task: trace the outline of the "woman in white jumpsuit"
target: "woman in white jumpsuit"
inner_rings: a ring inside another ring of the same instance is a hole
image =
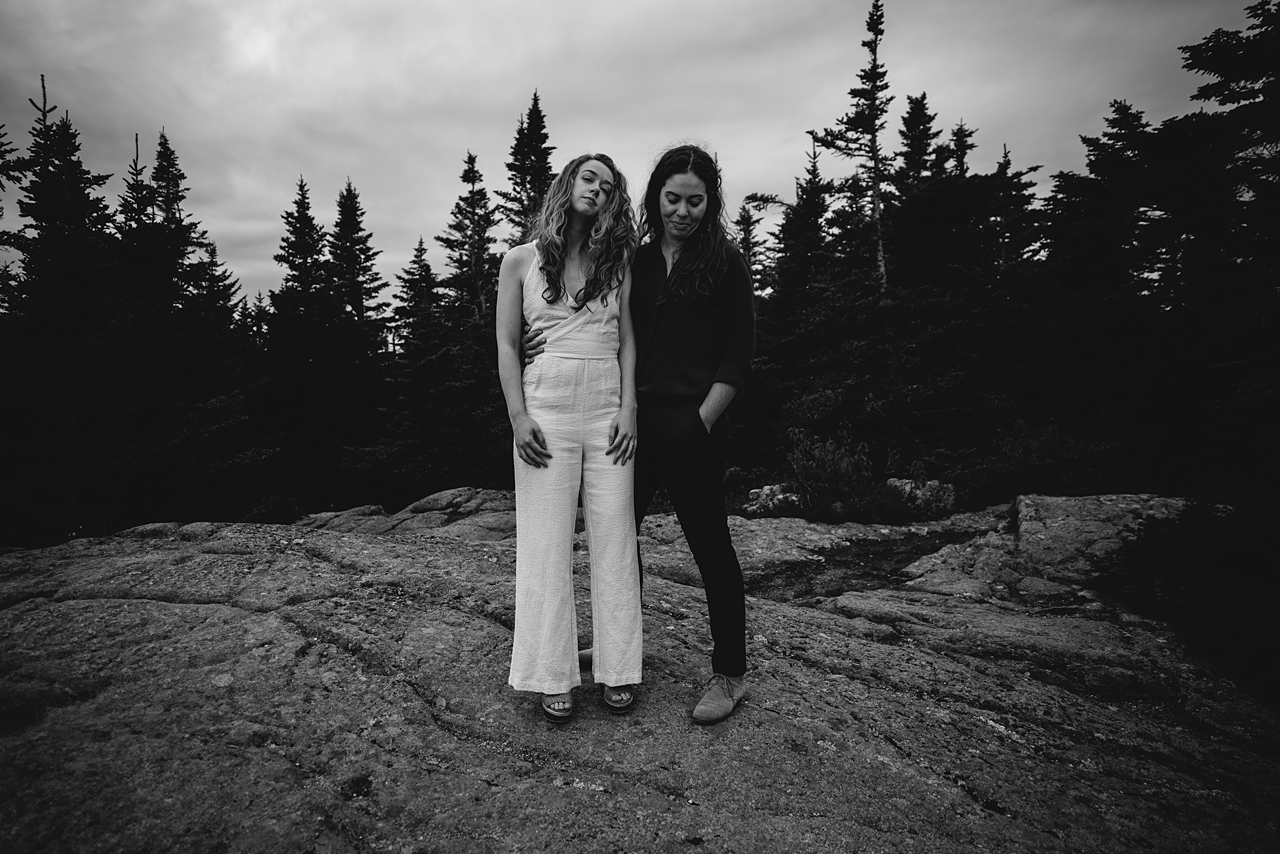
[[[566,722],[572,714],[571,688],[581,683],[572,574],[573,540],[580,485],[590,553],[594,680],[601,685],[605,707],[616,713],[630,712],[643,667],[639,575],[633,505],[633,459],[636,443],[635,347],[630,314],[630,260],[636,244],[635,224],[625,179],[606,155],[591,154],[575,158],[551,184],[530,243],[509,250],[501,266],[496,315],[499,374],[513,430],[517,525],[516,616],[509,684],[517,690],[542,693],[542,711],[549,722]],[[545,351],[522,376],[520,340],[525,323],[544,330]]]

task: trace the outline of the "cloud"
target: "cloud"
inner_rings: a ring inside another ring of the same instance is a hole
[[[848,94],[867,58],[861,43],[868,4],[844,0],[587,3],[576,0],[517,2],[275,0],[8,0],[0,6],[0,120],[21,147],[33,116],[27,97],[39,98],[39,74],[47,74],[51,101],[71,113],[90,169],[116,174],[106,191],[114,204],[138,132],[148,163],[162,126],[176,149],[191,186],[189,205],[249,294],[279,285],[280,271],[271,260],[283,232],[280,214],[291,205],[299,175],[308,180],[317,219],[332,223],[336,196],[349,176],[359,192],[387,280],[406,264],[419,235],[426,238],[432,264],[443,271],[443,253],[434,244],[462,187],[458,179],[467,149],[476,153],[490,191],[506,187],[504,165],[517,123],[538,89],[558,165],[583,150],[612,154],[639,194],[654,158],[670,143],[694,138],[714,148],[720,159],[731,206],[753,190],[790,197],[809,145],[805,131],[829,126],[850,108]],[[1045,163],[1045,172],[1084,168],[1077,134],[1098,132],[1110,98],[1127,98],[1157,120],[1186,110],[1197,81],[1181,71],[1177,45],[1196,42],[1215,27],[1240,28],[1246,18],[1232,0],[889,0],[883,56],[896,99],[890,125],[891,148],[906,95],[926,91],[944,130],[961,120],[979,129],[974,166],[987,169],[1008,143],[1017,166]],[[850,167],[826,154],[823,171],[837,175]],[[16,227],[16,206],[7,203],[5,227]]]

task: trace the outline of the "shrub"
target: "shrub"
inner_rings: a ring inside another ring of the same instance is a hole
[[[788,458],[809,517],[816,520],[873,522],[895,524],[912,521],[917,513],[901,492],[886,485],[886,476],[894,471],[899,455],[890,447],[872,449],[865,441],[854,445],[844,433],[833,439],[824,440],[806,430],[794,428],[788,432],[792,445]]]

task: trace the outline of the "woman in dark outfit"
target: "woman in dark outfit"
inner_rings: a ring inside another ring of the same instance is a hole
[[[728,530],[723,482],[726,427],[723,411],[748,379],[754,347],[753,289],[746,263],[726,235],[720,170],[707,151],[685,144],[662,154],[649,180],[640,217],[641,245],[633,261],[631,308],[637,343],[638,436],[635,478],[635,505],[637,528],[659,486],[665,487],[700,571],[705,589],[714,644],[711,679],[692,716],[697,723],[711,724],[727,718],[746,691],[745,599],[742,573]]]

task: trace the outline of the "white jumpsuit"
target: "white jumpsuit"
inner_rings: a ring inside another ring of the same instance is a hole
[[[546,468],[531,467],[514,454],[517,523],[516,598],[515,627],[509,683],[515,690],[559,694],[581,683],[572,574],[573,540],[580,484],[590,558],[593,635],[594,681],[616,687],[642,682],[642,635],[639,574],[633,504],[633,462],[617,466],[607,454],[609,426],[620,407],[619,321],[621,292],[617,289],[575,310],[567,294],[550,305],[543,296],[546,283],[536,258],[524,278],[523,311],[526,322],[544,331],[545,349],[525,371],[522,380],[526,411],[540,427],[552,456]]]

